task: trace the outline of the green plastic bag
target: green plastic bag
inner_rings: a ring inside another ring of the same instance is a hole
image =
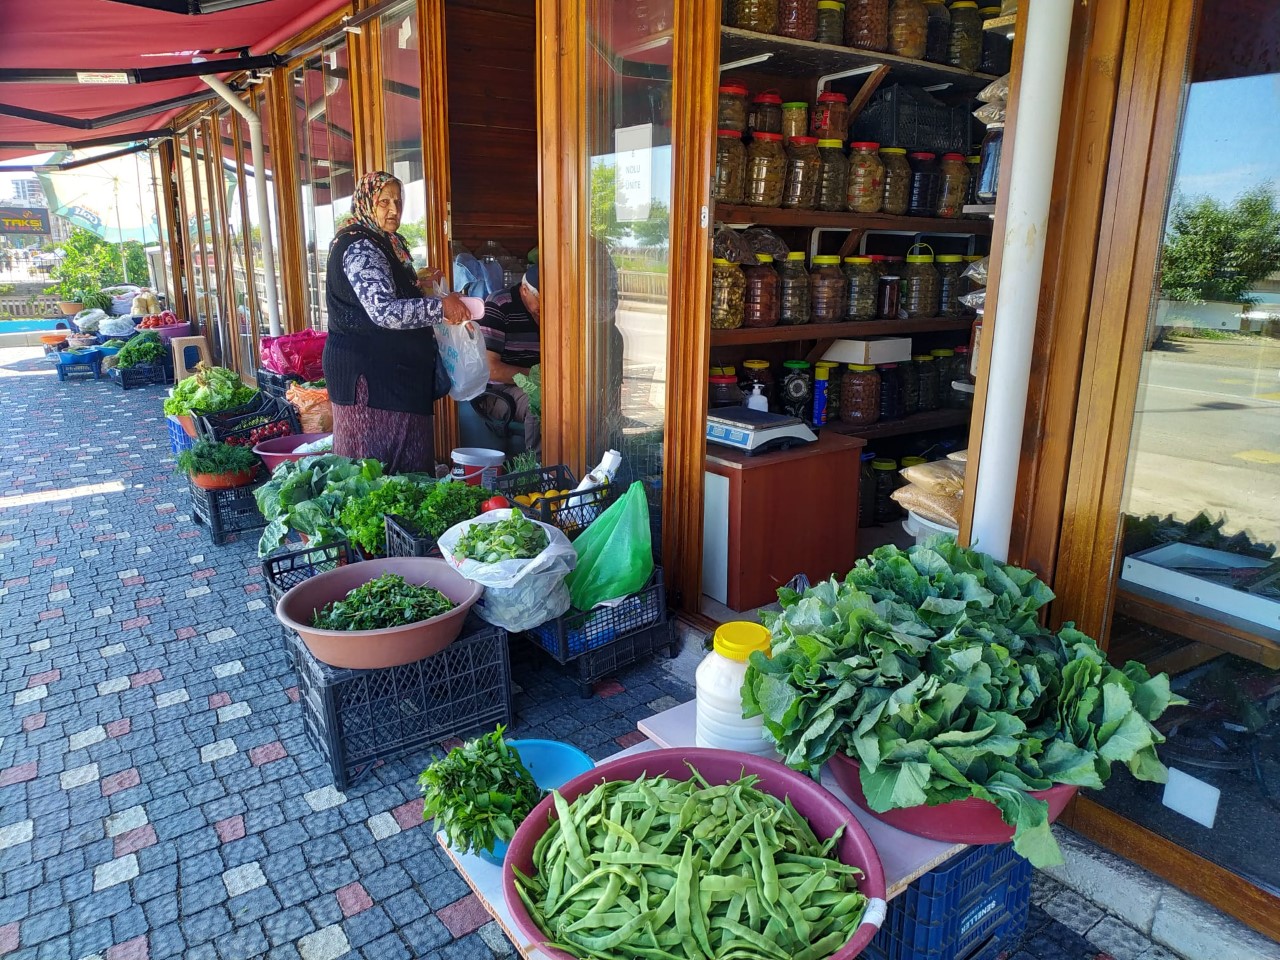
[[[577,566],[566,578],[573,608],[582,611],[589,610],[601,602],[627,596],[637,592],[645,586],[653,572],[652,548],[648,506],[642,482],[636,480],[621,498],[604,511],[572,544],[578,555]]]

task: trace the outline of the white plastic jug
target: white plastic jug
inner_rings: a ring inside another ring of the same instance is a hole
[[[695,741],[697,746],[733,750],[766,757],[776,757],[775,745],[763,739],[763,717],[743,719],[741,690],[749,656],[754,651],[769,652],[771,639],[768,629],[757,623],[738,621],[723,624],[717,629],[713,639],[713,649],[698,666],[695,677],[696,687],[696,722]]]

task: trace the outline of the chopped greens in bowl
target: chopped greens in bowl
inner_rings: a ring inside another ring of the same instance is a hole
[[[424,621],[446,613],[455,606],[442,592],[429,586],[409,584],[401,575],[385,574],[351,590],[343,600],[333,601],[316,612],[312,626],[320,630],[355,631],[388,629]]]

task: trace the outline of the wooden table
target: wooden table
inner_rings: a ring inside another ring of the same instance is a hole
[[[886,899],[891,899],[903,892],[910,883],[966,849],[968,845],[943,843],[905,833],[879,821],[854,805],[824,769],[822,785],[849,807],[872,840],[882,861],[887,885]],[[473,854],[461,854],[451,849],[442,833],[437,835],[437,841],[490,915],[498,922],[519,954],[527,960],[545,960],[547,955],[535,944],[527,943],[517,931],[502,894],[502,868]],[[664,747],[690,747],[694,745],[695,703],[691,701],[639,722],[638,729],[650,739],[609,757],[604,762]]]

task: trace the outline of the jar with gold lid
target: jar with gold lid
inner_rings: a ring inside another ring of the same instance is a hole
[[[948,54],[949,65],[968,71],[975,71],[981,62],[983,39],[982,18],[975,0],[955,0],[950,7],[951,23],[951,33]]]
[[[739,265],[723,258],[714,258],[713,263],[712,276],[711,325],[712,329],[736,329],[742,327],[744,319],[745,278]]]
[[[817,204],[818,209],[831,212],[841,212],[847,209],[847,189],[849,170],[849,165],[844,153],[842,141],[837,139],[820,139],[817,145],[822,162]]]
[[[778,30],[778,0],[734,0],[734,25],[739,28],[769,34],[776,34]]]
[[[892,0],[889,10],[889,51],[895,55],[915,59],[923,59],[926,53],[929,16],[921,0]]]
[[[810,317],[812,323],[838,323],[843,317],[844,307],[845,277],[840,268],[840,257],[832,255],[819,255],[812,259],[813,268],[810,273],[811,308]]]
[[[909,319],[937,317],[940,304],[940,283],[932,252],[927,245],[917,244],[912,247],[906,258],[906,263],[902,271],[900,291],[900,307]]]
[[[843,267],[846,294],[845,299],[844,319],[848,321],[867,321],[875,318],[877,305],[877,291],[879,275],[869,256],[844,257]]]
[[[745,282],[744,313],[744,326],[748,328],[760,328],[777,326],[780,319],[780,279],[771,254],[756,254],[757,262],[746,267],[743,271]]]
[[[851,143],[847,196],[847,206],[850,211],[865,214],[872,214],[880,211],[883,200],[884,166],[878,154],[879,145],[872,142],[856,142]]]
[[[969,171],[964,155],[957,153],[948,153],[943,155],[939,166],[940,176],[940,185],[937,215],[944,218],[960,218],[969,193]]]
[[[895,147],[882,147],[879,152],[884,169],[882,204],[882,212],[900,216],[906,214],[909,207],[912,173],[905,148]]]

